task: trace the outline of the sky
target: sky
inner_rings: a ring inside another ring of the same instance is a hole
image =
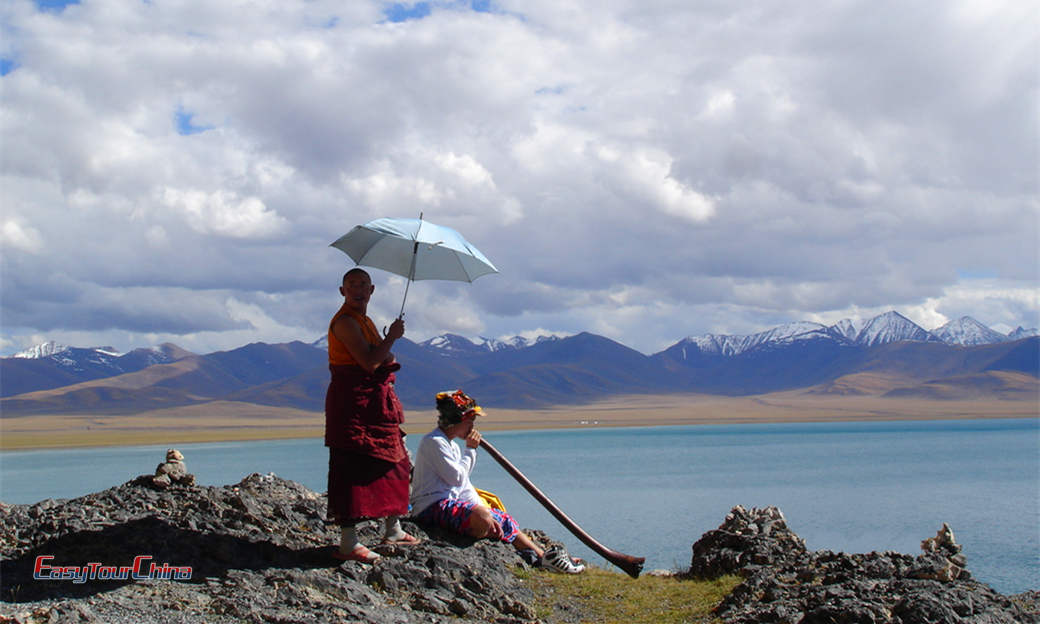
[[[893,1],[486,0],[473,2],[84,0],[80,2],[7,0],[0,5],[0,289],[0,354],[9,355],[44,341],[127,350],[169,342],[200,354],[252,344],[318,340],[341,302],[339,280],[354,261],[328,245],[354,226],[380,217],[422,218],[458,230],[500,269],[471,283],[420,281],[409,287],[405,336],[418,342],[448,332],[474,338],[593,332],[650,355],[690,335],[755,333],[792,321],[864,320],[893,309],[928,329],[967,315],[1001,332],[1040,326],[1040,88],[1040,11],[1035,1]],[[406,288],[403,278],[372,269],[376,290],[368,311],[379,327],[396,317]]]

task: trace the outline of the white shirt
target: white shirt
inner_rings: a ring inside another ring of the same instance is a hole
[[[437,427],[422,438],[416,454],[412,481],[411,510],[412,515],[417,515],[431,505],[443,499],[470,501],[482,503],[470,481],[470,475],[476,463],[476,449],[467,448],[463,450]]]

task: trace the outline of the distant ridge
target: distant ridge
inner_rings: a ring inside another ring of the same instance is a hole
[[[449,333],[420,343],[401,338],[393,349],[403,368],[396,387],[403,403],[411,409],[429,409],[435,392],[463,387],[488,406],[533,407],[581,403],[620,394],[676,392],[741,395],[800,389],[810,393],[909,396],[987,396],[1012,399],[1035,399],[1040,339],[1034,330],[1017,329],[1014,335],[1031,335],[1018,339],[995,332],[967,316],[928,332],[894,311],[870,319],[859,327],[849,319],[828,326],[811,322],[794,322],[748,336],[709,335],[685,338],[663,351],[648,356],[607,338],[586,332],[571,336],[544,336],[534,339],[474,340]],[[169,343],[120,355],[107,348],[83,349],[53,345],[32,351],[34,356],[0,358],[0,378],[3,382],[2,417],[38,413],[124,413],[219,401],[321,411],[329,376],[323,338],[311,343],[255,344],[199,356]]]

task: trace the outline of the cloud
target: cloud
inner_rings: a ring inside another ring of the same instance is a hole
[[[14,249],[31,254],[36,254],[42,251],[43,245],[42,239],[38,231],[33,227],[24,225],[17,220],[12,219],[8,220],[4,220],[0,228],[0,243]]]
[[[924,323],[970,314],[987,325],[1037,326],[1040,304],[1026,295],[1040,282],[1040,158],[1036,21],[1022,2],[882,2],[755,4],[634,2],[348,3],[290,1],[250,7],[221,2],[197,6],[96,1],[45,11],[26,1],[7,6],[0,59],[2,156],[2,350],[13,352],[44,336],[130,348],[160,337],[201,351],[255,341],[319,337],[338,302],[334,284],[351,261],[327,245],[355,225],[382,216],[424,217],[459,230],[502,271],[471,284],[417,284],[409,293],[408,336],[419,339],[445,332],[502,336],[544,331],[595,331],[647,352],[690,334],[762,331],[781,322],[898,310]],[[403,282],[375,271],[377,325],[396,315]]]
[[[215,234],[235,238],[247,238],[268,237],[278,233],[286,227],[286,220],[267,208],[259,198],[255,197],[240,198],[234,193],[223,191],[208,193],[203,191],[166,188],[160,193],[160,201],[168,207],[183,212],[189,225],[198,232],[205,234]]]

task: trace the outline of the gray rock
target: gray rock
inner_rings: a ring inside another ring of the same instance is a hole
[[[964,567],[966,560],[948,525],[944,524],[935,537],[922,541],[923,553],[916,557],[894,552],[859,554],[836,553],[829,551],[807,551],[803,541],[788,528],[778,508],[745,510],[736,506],[718,529],[707,532],[694,546],[689,576],[710,577],[737,573],[745,578],[715,610],[722,621],[744,624],[772,622],[850,624],[891,622],[895,624],[958,623],[994,624],[1040,622],[1040,613],[1028,606],[1028,598],[1016,599],[999,594],[990,587],[975,581]]]
[[[214,487],[173,480],[164,488],[156,489],[153,475],[145,475],[120,486],[76,499],[4,506],[0,534],[0,620],[102,622],[130,622],[349,621],[381,623],[444,622],[527,622],[535,619],[531,593],[511,571],[524,565],[511,546],[486,540],[478,541],[405,522],[404,529],[424,540],[419,546],[376,546],[385,557],[373,566],[331,558],[339,533],[324,524],[327,496],[272,475],[253,474],[234,485]],[[82,584],[66,580],[34,580],[33,568],[38,556],[53,556],[48,565],[129,565],[137,555],[149,556],[148,564],[192,567],[190,581],[87,578]],[[358,527],[363,543],[377,545],[381,536],[374,522]]]

